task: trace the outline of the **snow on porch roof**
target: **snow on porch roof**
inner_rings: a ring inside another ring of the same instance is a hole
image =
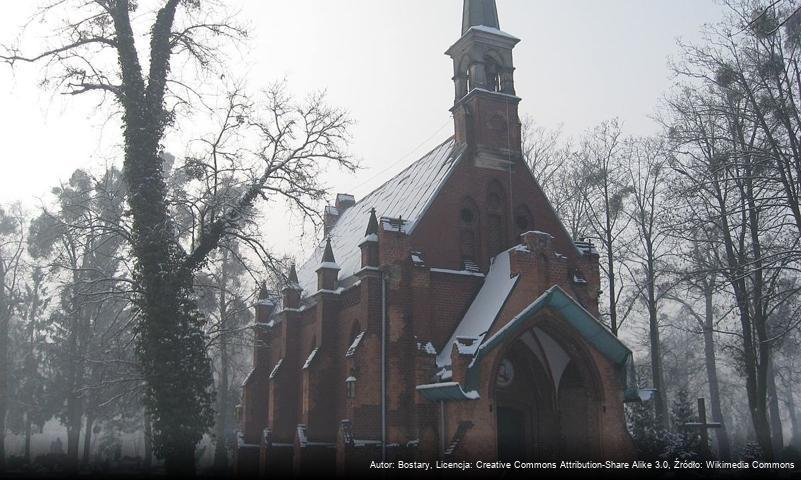
[[[475,356],[468,369],[467,388],[474,388],[478,380],[481,361],[488,353],[508,339],[513,337],[524,325],[527,320],[545,308],[549,308],[577,330],[583,338],[609,360],[622,367],[622,379],[626,388],[627,397],[632,389],[636,389],[636,378],[632,377],[633,369],[633,359],[631,350],[627,347],[591,314],[561,289],[558,285],[554,285],[545,292],[478,347]]]
[[[335,259],[340,268],[339,279],[341,280],[351,276],[361,268],[361,252],[359,246],[364,237],[368,222],[370,209],[375,207],[378,217],[402,217],[405,222],[405,233],[411,233],[458,162],[462,149],[456,148],[455,140],[451,137],[348,209],[342,214],[329,234]],[[316,270],[320,266],[324,244],[317,247],[311,256],[297,271],[300,285],[305,296],[311,295],[317,291],[317,279]]]
[[[510,254],[508,250],[499,254],[494,258],[484,282],[481,288],[462,319],[437,357],[437,366],[442,367],[451,363],[451,354],[453,345],[461,339],[469,339],[473,342],[468,348],[472,354],[483,341],[484,337],[491,327],[519,278],[519,274],[511,277]]]

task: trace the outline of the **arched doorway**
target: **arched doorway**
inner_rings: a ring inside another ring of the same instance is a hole
[[[592,458],[599,449],[597,430],[598,412],[600,405],[597,379],[593,378],[587,356],[580,354],[577,347],[539,327],[533,327],[516,338],[503,352],[496,366],[494,391],[496,416],[498,459],[508,461],[530,459],[573,459]]]

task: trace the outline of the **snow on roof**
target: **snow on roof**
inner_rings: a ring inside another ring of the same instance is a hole
[[[432,342],[429,341],[425,343],[419,342],[417,342],[417,346],[418,350],[424,351],[426,353],[430,355],[434,355],[438,354]]]
[[[319,264],[318,270],[321,269],[340,270],[340,269],[339,265],[335,262],[323,262]]]
[[[366,332],[362,330],[354,339],[352,343],[346,352],[346,357],[350,357],[354,355],[363,337]]]
[[[590,242],[582,241],[575,241],[574,244],[579,252],[585,255],[598,254],[598,252],[594,245]]]
[[[278,360],[278,361],[269,375],[269,379],[274,379],[275,377],[278,373],[283,361],[283,357]]]
[[[404,232],[411,233],[456,165],[462,150],[457,148],[452,137],[437,147],[351,207],[344,211],[329,234],[335,257],[340,268],[339,279],[345,279],[361,269],[361,252],[358,245],[362,242],[369,219],[371,208],[375,208],[378,215],[386,217],[401,217],[406,222]],[[298,270],[299,283],[307,296],[317,292],[317,277],[315,271],[319,266],[325,244],[324,241]]]
[[[255,371],[256,371],[254,367],[245,378],[242,383],[241,386],[244,387],[254,378]]]
[[[493,27],[482,25],[472,25],[468,31],[472,30],[495,34],[506,37],[510,39],[519,41],[520,39],[512,35]]]
[[[318,351],[318,348],[314,348],[309,355],[303,365],[302,369],[308,369],[313,361]]]
[[[496,318],[518,279],[519,275],[511,277],[510,254],[508,250],[496,256],[480,290],[461,321],[437,357],[437,365],[441,367],[450,363],[453,344],[459,342],[460,353],[465,353],[464,347],[471,347],[476,350]],[[476,339],[466,346],[464,339]]]

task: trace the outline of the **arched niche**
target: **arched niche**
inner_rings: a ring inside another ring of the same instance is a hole
[[[463,269],[468,269],[476,264],[480,250],[480,211],[477,204],[470,196],[463,198],[458,214],[458,228],[459,250]]]
[[[487,220],[486,228],[488,255],[493,257],[507,248],[506,228],[507,222],[507,211],[508,211],[505,188],[496,180],[492,180],[487,187],[486,198]]]
[[[533,215],[527,205],[521,204],[514,208],[514,222],[515,230],[518,236],[528,231],[535,230],[536,228]]]

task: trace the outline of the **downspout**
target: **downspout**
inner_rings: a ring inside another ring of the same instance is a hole
[[[387,451],[386,447],[387,441],[387,417],[386,394],[386,366],[387,343],[387,318],[386,283],[385,272],[381,271],[381,357],[380,361],[381,369],[380,387],[381,393],[381,429],[382,461],[386,461],[387,457]]]

